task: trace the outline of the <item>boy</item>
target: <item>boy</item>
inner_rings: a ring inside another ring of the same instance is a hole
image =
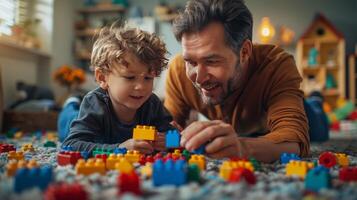
[[[78,118],[71,123],[70,134],[63,143],[63,146],[70,145],[77,151],[87,151],[91,152],[96,147],[109,149],[113,149],[117,147],[140,151],[142,153],[152,153],[154,149],[159,150],[163,150],[165,145],[164,135],[159,133],[157,139],[153,142],[132,140],[132,130],[137,125],[146,125],[155,126],[159,132],[163,132],[169,129],[172,118],[162,105],[160,100],[156,95],[152,93],[154,78],[158,76],[167,65],[167,59],[164,57],[167,52],[165,45],[158,37],[138,29],[123,27],[117,27],[113,24],[110,28],[103,28],[94,44],[91,59],[91,67],[94,72],[96,81],[100,84],[98,88],[88,93],[84,98],[81,104]]]

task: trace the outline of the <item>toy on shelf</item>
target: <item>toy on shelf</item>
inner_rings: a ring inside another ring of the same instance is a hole
[[[145,140],[154,141],[156,139],[156,135],[157,131],[155,127],[153,126],[138,125],[134,128],[133,133],[133,139],[138,140]]]
[[[313,49],[312,47],[309,51],[308,64],[311,67],[315,66],[319,63],[317,61],[318,51],[317,49],[313,47]]]

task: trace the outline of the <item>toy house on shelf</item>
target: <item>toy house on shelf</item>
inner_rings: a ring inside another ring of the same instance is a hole
[[[296,62],[300,73],[303,78],[302,89],[307,96],[313,91],[319,90],[324,97],[326,102],[334,108],[336,107],[337,98],[345,98],[345,41],[343,35],[329,22],[325,16],[321,14],[317,14],[309,27],[302,36],[297,43]]]

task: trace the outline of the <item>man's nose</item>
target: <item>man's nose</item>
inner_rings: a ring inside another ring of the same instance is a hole
[[[208,81],[208,74],[207,69],[206,67],[202,65],[198,65],[196,68],[196,75],[195,79],[196,78],[195,82],[198,84],[203,84],[207,79]]]

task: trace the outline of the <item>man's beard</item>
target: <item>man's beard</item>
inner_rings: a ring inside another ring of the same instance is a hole
[[[201,84],[193,83],[199,94],[204,104],[209,105],[213,105],[222,104],[224,101],[226,99],[238,88],[240,87],[242,80],[242,74],[243,72],[242,67],[238,62],[235,68],[235,70],[232,77],[229,78],[227,82],[227,90],[226,92],[223,87],[222,91],[222,93],[216,98],[211,97],[203,95],[202,90],[201,91],[202,86],[210,84],[215,82],[209,82],[211,81]],[[222,88],[224,83],[217,83],[219,88],[220,87]]]

